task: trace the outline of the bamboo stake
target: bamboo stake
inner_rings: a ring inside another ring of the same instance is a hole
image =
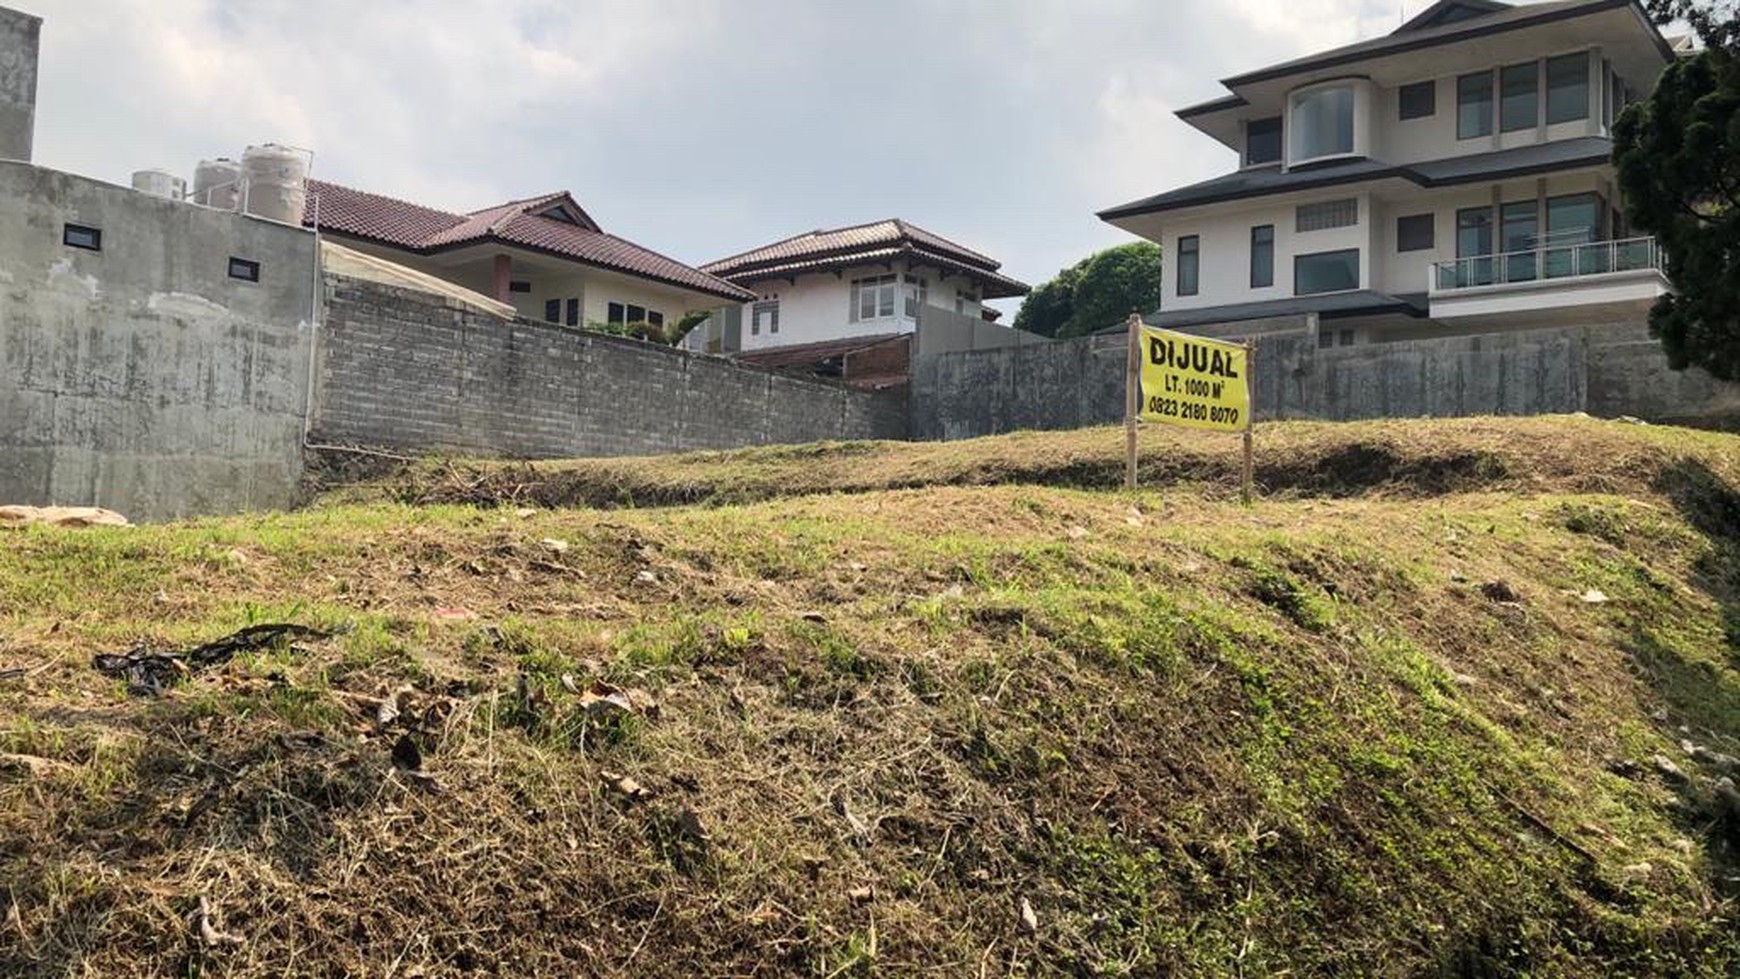
[[[1245,343],[1246,355],[1245,372],[1246,400],[1246,415],[1243,436],[1243,454],[1241,498],[1244,505],[1251,506],[1253,493],[1253,433],[1255,404],[1253,384],[1257,344],[1255,338],[1248,338]]]

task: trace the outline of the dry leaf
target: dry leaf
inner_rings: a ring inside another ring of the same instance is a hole
[[[1020,903],[1020,924],[1023,931],[1030,935],[1037,934],[1038,920],[1035,910],[1027,898],[1023,897]]]

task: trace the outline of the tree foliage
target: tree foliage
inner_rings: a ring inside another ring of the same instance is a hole
[[[1733,49],[1740,44],[1740,19],[1734,2],[1712,2],[1696,0],[1646,0],[1645,6],[1652,19],[1658,24],[1685,22],[1707,46]]]
[[[1116,246],[1091,255],[1034,289],[1017,313],[1014,323],[1015,328],[1047,336],[1062,337],[1085,335],[1117,324],[1132,310],[1147,312],[1159,308],[1162,278],[1162,253],[1159,245],[1144,241]]]
[[[1674,369],[1698,366],[1719,377],[1740,380],[1740,58],[1724,47],[1711,47],[1667,67],[1650,99],[1629,107],[1615,126],[1615,161],[1630,223],[1655,235],[1665,253],[1667,273],[1676,291],[1658,301],[1650,315],[1650,331],[1659,338]]]

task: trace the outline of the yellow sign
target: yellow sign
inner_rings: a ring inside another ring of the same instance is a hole
[[[1212,340],[1181,333],[1144,327],[1140,331],[1141,418],[1169,424],[1224,431],[1246,431],[1250,424],[1249,350],[1244,345]]]

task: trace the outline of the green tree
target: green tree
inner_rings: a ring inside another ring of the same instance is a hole
[[[1667,67],[1649,100],[1630,106],[1616,123],[1614,157],[1630,223],[1657,236],[1674,293],[1660,299],[1650,312],[1649,324],[1675,370],[1698,365],[1721,379],[1740,380],[1740,61],[1728,48],[1711,47]]]
[[[1645,6],[1653,20],[1660,25],[1683,22],[1690,26],[1701,40],[1709,47],[1724,47],[1732,49],[1740,42],[1740,12],[1733,1],[1715,3],[1697,0],[1646,0]]]
[[[1142,241],[1113,247],[1091,255],[1034,289],[1015,317],[1014,327],[1047,336],[1064,337],[1085,335],[1118,324],[1132,310],[1151,311],[1159,307],[1162,281],[1162,253],[1158,244]]]

